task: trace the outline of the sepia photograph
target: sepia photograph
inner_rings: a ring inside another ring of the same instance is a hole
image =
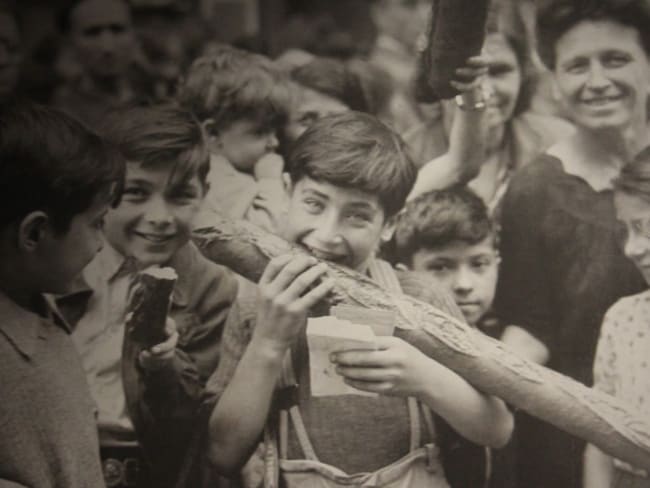
[[[650,0],[0,0],[0,488],[650,488]]]

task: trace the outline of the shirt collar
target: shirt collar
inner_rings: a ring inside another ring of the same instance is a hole
[[[66,294],[58,298],[57,302],[64,302],[75,297],[84,297],[81,301],[87,301],[95,287],[99,286],[98,280],[112,281],[126,273],[135,273],[134,263],[130,258],[126,258],[107,243],[93,260],[86,267],[83,272],[71,283]],[[195,264],[192,251],[193,243],[189,243],[177,251],[168,265],[176,271],[178,277],[172,295],[172,302],[175,306],[182,307],[187,306],[191,289],[191,275]]]
[[[49,320],[65,330],[69,333],[71,329],[67,323],[53,307],[50,301],[43,297],[43,305],[47,316],[43,317],[29,310],[25,309],[17,304],[2,292],[0,292],[0,309],[2,316],[0,323],[0,331],[13,345],[22,355],[29,358],[34,354],[36,347],[38,338],[46,338],[44,331],[44,321]]]

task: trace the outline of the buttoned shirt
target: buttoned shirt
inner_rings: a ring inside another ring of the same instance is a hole
[[[216,367],[219,357],[222,332],[236,296],[237,284],[229,270],[207,260],[191,242],[178,250],[167,265],[175,269],[178,276],[173,290],[169,315],[173,318],[179,335],[174,357],[169,366],[155,371],[147,371],[137,365],[137,359],[122,357],[122,338],[126,347],[132,345],[130,338],[124,336],[126,299],[133,271],[131,263],[108,245],[100,252],[70,289],[68,295],[56,298],[59,309],[75,329],[74,335],[80,349],[100,412],[100,434],[103,445],[115,445],[137,438],[151,464],[153,485],[159,488],[173,486],[193,431],[196,414],[205,383]]]
[[[57,317],[44,305],[46,316],[41,316],[22,308],[0,291],[0,485],[27,486],[34,488],[64,487],[69,488],[84,488],[104,486],[99,457],[99,449],[93,401],[89,393],[82,367],[65,323]]]
[[[121,356],[124,333],[128,290],[134,275],[135,267],[129,267],[129,262],[110,245],[106,245],[83,271],[83,278],[88,286],[93,292],[88,298],[85,312],[75,328],[72,336],[81,358],[93,399],[97,406],[100,435],[112,443],[121,440],[134,439],[133,427],[127,411],[121,372]]]

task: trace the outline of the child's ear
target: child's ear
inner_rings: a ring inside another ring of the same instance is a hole
[[[18,242],[19,248],[28,252],[34,252],[43,241],[50,228],[50,224],[48,215],[41,211],[34,211],[24,217],[19,226],[18,233]]]
[[[214,119],[209,118],[200,123],[207,135],[208,142],[208,146],[211,151],[215,151],[221,146],[221,142],[219,134]]]
[[[282,178],[284,186],[285,191],[289,196],[292,192],[293,188],[293,184],[290,177],[289,173],[285,172],[282,173]]]
[[[396,215],[387,219],[383,226],[380,236],[381,240],[385,243],[391,240],[396,228]]]

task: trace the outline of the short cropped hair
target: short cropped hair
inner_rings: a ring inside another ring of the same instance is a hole
[[[56,232],[66,233],[73,218],[89,209],[99,194],[106,193],[107,198],[119,195],[124,177],[124,161],[118,150],[71,117],[57,110],[26,102],[5,104],[0,110],[0,225],[2,229],[19,222],[31,212],[40,210],[47,213]]]
[[[650,7],[645,0],[628,0],[622,1],[600,0],[554,0],[538,12],[537,23],[538,51],[543,62],[549,69],[554,69],[556,62],[556,44],[562,36],[582,21],[612,21],[636,29],[639,35],[641,44],[647,55],[650,55]]]
[[[184,181],[197,175],[201,183],[205,184],[210,165],[209,156],[204,129],[194,115],[188,110],[171,103],[149,106],[133,106],[116,110],[108,115],[102,130],[102,135],[117,147],[128,162],[137,162],[145,168],[173,164],[172,177],[178,181]]]
[[[613,185],[614,191],[638,197],[650,202],[650,146],[636,156],[633,161],[623,167],[618,177],[613,180]]]
[[[377,196],[387,217],[393,217],[402,207],[415,182],[417,169],[407,152],[406,145],[399,135],[375,117],[361,112],[351,111],[344,113],[326,116],[313,123],[294,143],[289,150],[287,169],[293,184],[305,177],[337,186],[363,191]]]
[[[235,122],[246,120],[254,122],[265,128],[280,128],[286,121],[291,99],[287,76],[266,57],[228,46],[223,46],[218,49],[214,49],[210,54],[199,58],[194,61],[179,89],[178,98],[181,104],[192,110],[201,121],[212,119],[216,130],[225,129]]]
[[[456,186],[447,189],[427,192],[410,201],[399,215],[397,220],[392,251],[397,261],[410,265],[414,254],[421,249],[431,249],[457,242],[474,245],[490,237],[496,237],[495,229],[485,204],[481,198],[465,186]],[[493,242],[496,248],[496,238]]]
[[[369,111],[368,103],[359,77],[342,61],[330,58],[318,57],[305,64],[294,68],[291,72],[291,77],[294,81],[303,86],[333,98],[344,104],[351,109],[365,112]]]

